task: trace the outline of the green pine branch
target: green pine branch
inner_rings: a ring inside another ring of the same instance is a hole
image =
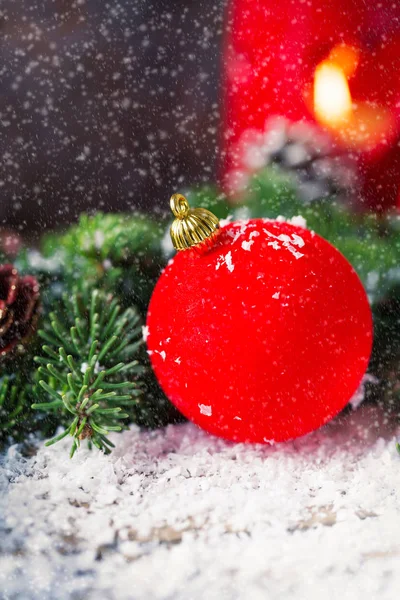
[[[163,220],[157,221],[144,215],[108,214],[98,213],[91,216],[84,214],[76,225],[71,226],[64,235],[52,234],[45,237],[42,243],[42,249],[44,256],[63,263],[61,284],[68,289],[84,280],[94,286],[99,287],[117,295],[125,306],[136,305],[144,316],[154,286],[166,262],[160,243],[165,232],[165,224]]]
[[[44,253],[62,248],[70,255],[80,254],[86,257],[95,259],[100,262],[111,261],[114,265],[119,264],[136,263],[141,260],[155,257],[159,258],[161,254],[160,239],[164,232],[164,225],[144,215],[108,214],[99,212],[94,215],[82,214],[77,224],[70,227],[66,234],[62,236],[48,236],[44,243]]]
[[[136,358],[142,343],[140,319],[134,308],[122,310],[117,300],[103,291],[75,291],[70,297],[65,296],[56,313],[51,313],[45,327],[38,333],[44,342],[41,356],[34,357],[38,365],[39,382],[35,389],[37,401],[32,408],[57,415],[60,424],[65,426],[64,431],[47,442],[49,446],[67,436],[72,436],[71,458],[84,439],[106,453],[114,446],[108,437],[109,432],[123,430],[134,417],[142,390],[140,379],[143,369]]]
[[[0,440],[4,440],[9,437],[19,438],[21,433],[21,422],[27,407],[28,397],[31,390],[30,386],[24,380],[24,376],[13,374],[0,377]]]

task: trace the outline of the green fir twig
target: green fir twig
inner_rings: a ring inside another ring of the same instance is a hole
[[[163,220],[158,221],[145,215],[109,214],[98,213],[93,215],[82,214],[77,224],[71,226],[64,235],[48,234],[41,243],[44,255],[56,263],[61,261],[64,266],[61,281],[62,287],[78,284],[84,279],[94,287],[100,287],[118,296],[123,306],[127,307],[133,304],[145,315],[150,297],[155,284],[166,261],[161,245],[161,240],[165,232],[165,224]]]
[[[59,312],[50,314],[47,326],[38,333],[44,342],[41,355],[34,358],[38,366],[38,384],[34,390],[38,401],[31,408],[59,415],[59,422],[65,426],[65,430],[48,441],[45,445],[51,445],[69,435],[73,438],[70,456],[74,455],[82,440],[87,439],[90,449],[93,445],[107,454],[114,445],[107,436],[111,432],[127,428],[127,423],[134,418],[133,414],[142,390],[139,378],[144,369],[135,358],[142,343],[140,319],[135,309],[129,308],[123,311],[116,298],[101,290],[93,291],[74,291],[70,297],[64,296]]]
[[[0,380],[0,439],[19,433],[19,423],[27,407],[27,398],[29,386],[25,383],[21,377],[12,374],[3,376]]]

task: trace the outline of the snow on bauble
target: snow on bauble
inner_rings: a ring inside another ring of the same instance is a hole
[[[179,252],[162,273],[153,293],[147,319],[147,342],[153,368],[166,395],[185,416],[209,432],[238,442],[262,442],[283,441],[303,435],[323,425],[345,407],[358,387],[368,365],[372,342],[372,317],[366,294],[354,269],[334,247],[313,232],[286,222],[257,219],[225,224],[211,243]]]

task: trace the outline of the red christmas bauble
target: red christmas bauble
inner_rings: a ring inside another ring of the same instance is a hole
[[[185,416],[211,433],[236,441],[266,442],[287,440],[308,433],[330,420],[346,405],[359,385],[368,364],[372,342],[372,317],[365,291],[355,271],[338,250],[313,232],[284,222],[257,219],[224,225],[211,245],[179,252],[163,272],[154,290],[148,313],[148,349],[157,378],[168,397]]]

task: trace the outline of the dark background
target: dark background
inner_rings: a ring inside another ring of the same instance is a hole
[[[148,211],[167,206],[170,194],[190,184],[215,179],[218,149],[221,47],[224,25],[224,2],[216,0],[191,1],[183,0],[0,0],[0,155],[2,160],[0,178],[0,224],[34,231],[74,221],[82,211],[143,209]]]

